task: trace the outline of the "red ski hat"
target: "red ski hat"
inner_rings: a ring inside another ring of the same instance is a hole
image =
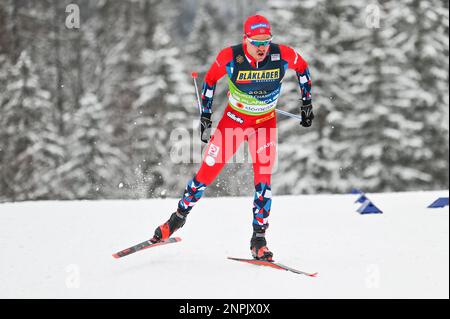
[[[244,24],[244,34],[248,36],[249,37],[262,34],[271,35],[271,28],[268,20],[264,17],[260,15],[255,15],[248,17]]]

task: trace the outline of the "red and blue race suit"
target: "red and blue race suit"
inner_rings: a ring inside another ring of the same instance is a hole
[[[235,153],[242,142],[247,141],[253,164],[255,192],[253,210],[254,215],[253,226],[255,231],[264,231],[268,226],[268,219],[271,207],[271,176],[276,154],[276,116],[275,109],[280,93],[282,80],[288,68],[295,69],[302,95],[303,104],[311,104],[311,79],[307,64],[301,56],[296,51],[289,47],[272,43],[264,60],[258,63],[248,52],[245,43],[223,49],[218,55],[205,77],[202,89],[202,112],[211,114],[216,82],[226,74],[229,86],[228,97],[229,102],[219,123],[206,149],[201,166],[194,178],[188,182],[186,189],[178,205],[179,209],[185,212],[189,212],[202,195],[207,186],[215,179],[225,165]]]

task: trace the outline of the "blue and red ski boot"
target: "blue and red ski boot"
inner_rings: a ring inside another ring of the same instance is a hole
[[[186,221],[187,214],[179,209],[171,215],[168,221],[161,225],[156,228],[152,239],[149,240],[153,243],[156,243],[167,240],[173,233],[184,225]]]
[[[272,262],[273,260],[273,253],[268,249],[267,244],[265,237],[265,232],[253,232],[253,235],[251,239],[251,243],[250,247],[253,258],[257,260],[260,260]]]

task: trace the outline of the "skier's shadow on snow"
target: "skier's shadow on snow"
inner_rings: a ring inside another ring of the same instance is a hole
[[[132,263],[124,260],[120,265],[115,264],[114,271],[119,274],[125,274],[134,272],[142,270],[148,271],[149,270],[155,270],[161,267],[166,267],[173,263],[173,261],[166,260],[157,258],[159,259],[145,260],[134,260],[131,265],[128,264]],[[123,261],[119,261],[119,263],[121,262]]]
[[[183,265],[187,265],[185,264],[186,258],[181,259],[174,256],[170,257],[162,257],[158,256],[150,259],[146,258],[139,260],[136,255],[134,260],[114,260],[115,264],[113,265],[113,269],[116,274],[123,275],[140,271],[144,271],[147,273],[150,271],[154,271],[159,274],[168,273],[175,271],[179,271],[184,269]]]

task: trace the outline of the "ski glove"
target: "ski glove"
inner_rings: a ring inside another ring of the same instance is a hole
[[[211,113],[202,113],[200,121],[201,127],[201,138],[202,142],[207,143],[209,142],[211,134],[211,128],[212,124],[211,117]]]
[[[312,125],[312,121],[314,118],[312,104],[309,103],[300,107],[301,115],[302,119],[300,123],[303,127],[309,127]]]

